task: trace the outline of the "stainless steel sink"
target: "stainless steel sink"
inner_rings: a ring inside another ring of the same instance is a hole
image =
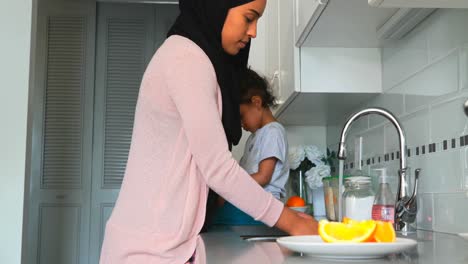
[[[276,239],[282,237],[280,236],[241,236],[242,239],[249,242],[276,242]]]
[[[277,237],[255,237],[251,238],[246,238],[245,240],[249,242],[276,242]]]

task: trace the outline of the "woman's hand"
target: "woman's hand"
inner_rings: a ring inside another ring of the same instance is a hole
[[[297,212],[285,206],[275,226],[291,235],[314,235],[318,234],[318,222],[311,216],[304,213]]]

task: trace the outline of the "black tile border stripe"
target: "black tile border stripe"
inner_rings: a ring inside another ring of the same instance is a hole
[[[446,151],[451,151],[458,148],[468,147],[468,135],[464,135],[457,138],[446,139],[440,142],[435,142],[407,148],[407,157],[410,158],[415,154],[417,156],[429,155],[433,153],[441,152]],[[377,164],[389,162],[401,159],[400,158],[400,151],[395,151],[377,155],[360,160],[361,167]],[[348,162],[350,163],[345,163],[345,169],[353,169],[355,164],[352,162]]]

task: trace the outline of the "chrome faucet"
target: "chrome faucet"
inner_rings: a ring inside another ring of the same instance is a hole
[[[395,209],[395,230],[403,232],[408,232],[413,231],[414,228],[409,225],[415,221],[417,210],[417,201],[416,197],[417,193],[417,186],[420,172],[420,168],[415,171],[415,180],[413,193],[410,197],[407,190],[409,186],[407,176],[407,156],[406,158],[407,151],[405,134],[401,125],[397,118],[390,112],[384,109],[375,107],[376,108],[368,108],[360,111],[354,114],[347,120],[341,133],[340,142],[338,152],[338,159],[345,160],[346,158],[346,151],[345,142],[347,134],[352,123],[357,119],[363,116],[371,114],[378,114],[388,119],[393,124],[397,131],[399,136],[400,156],[399,180],[396,200]]]

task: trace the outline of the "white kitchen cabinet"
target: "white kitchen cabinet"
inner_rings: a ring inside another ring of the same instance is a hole
[[[279,76],[278,74],[279,91],[278,95],[279,99],[279,103],[284,104],[300,89],[298,75],[296,75],[296,70],[299,71],[299,49],[295,45],[295,27],[294,22],[295,18],[294,14],[295,6],[288,1],[279,1],[278,23],[279,23],[278,29],[279,39]]]
[[[296,47],[287,48],[286,41],[282,39],[281,32],[286,32],[287,9],[286,5],[280,5],[280,84],[281,98],[286,102],[276,111],[276,116],[282,123],[290,125],[324,125],[333,123],[339,117],[353,110],[355,106],[365,100],[382,92],[381,55],[380,49],[382,41],[377,34],[377,29],[393,16],[399,10],[394,8],[378,9],[370,7],[365,0],[343,0],[325,1],[295,0],[292,12],[295,24],[290,26],[295,32]],[[297,78],[287,78],[287,71]]]
[[[278,99],[280,106],[290,99],[294,92],[299,89],[296,81],[295,70],[299,55],[299,50],[294,45],[295,40],[294,15],[294,5],[287,1],[275,0],[269,0],[266,9],[263,20],[265,23],[264,35],[259,35],[257,41],[262,41],[259,39],[264,39],[265,43],[265,75]]]
[[[280,66],[279,43],[279,24],[280,26],[279,18],[279,2],[282,0],[269,0],[267,3],[266,16],[264,20],[266,23],[265,37],[266,43],[265,42],[266,56],[266,68],[265,75],[269,82],[276,96],[280,95],[280,89],[279,76]]]
[[[294,21],[295,25],[294,28],[297,33],[295,37],[295,41],[299,46],[307,37],[307,36],[314,24],[320,16],[322,12],[326,6],[329,0],[294,0],[294,7],[295,17]],[[289,2],[288,0],[284,2]]]

